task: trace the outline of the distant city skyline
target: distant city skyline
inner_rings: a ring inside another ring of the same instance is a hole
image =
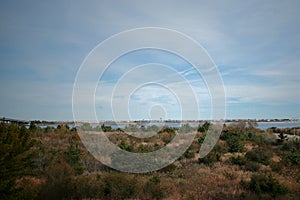
[[[224,83],[226,98],[226,119],[300,119],[300,54],[299,1],[252,1],[248,2],[232,1],[190,1],[189,3],[180,1],[93,1],[89,2],[79,1],[1,1],[0,6],[0,115],[9,118],[25,120],[73,121],[72,106],[72,91],[77,72],[84,59],[95,46],[114,34],[130,29],[144,27],[161,27],[175,30],[188,35],[204,47],[217,66]],[[99,87],[95,94],[95,109],[99,120],[114,120],[108,109],[111,101],[110,93],[122,75],[132,67],[149,63],[158,63],[170,66],[188,81],[198,98],[199,119],[210,119],[211,108],[210,95],[204,80],[188,62],[170,53],[150,49],[128,53],[112,63],[99,82]],[[160,86],[151,84],[137,90],[132,94],[129,105],[132,120],[152,119],[173,120],[180,119],[180,109],[177,105],[176,97]],[[180,82],[172,83],[172,75],[167,73],[165,78],[168,83],[177,84],[179,88],[183,87]],[[150,71],[143,76],[155,75],[155,71]],[[132,84],[142,76],[140,77],[132,80]]]

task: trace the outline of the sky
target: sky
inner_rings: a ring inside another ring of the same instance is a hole
[[[81,65],[92,50],[100,43],[112,36],[126,30],[147,27],[157,27],[174,30],[187,35],[201,45],[215,64],[220,74],[225,92],[226,119],[300,118],[300,11],[300,1],[231,1],[140,1],[136,0],[118,1],[32,1],[7,1],[0,1],[0,116],[29,120],[73,120],[72,103],[73,87]],[[205,78],[194,69],[193,65],[177,55],[156,49],[144,49],[123,55],[113,62],[101,76],[95,94],[95,113],[100,120],[124,119],[119,111],[126,108],[131,119],[181,119],[183,112],[199,111],[197,119],[210,119],[212,111],[211,94],[207,86]],[[192,103],[182,102],[178,95],[170,90],[170,84],[179,91],[188,91],[188,85],[195,94],[196,106]],[[153,83],[142,84],[144,77],[162,80],[161,84]],[[123,99],[124,88],[134,85],[134,90],[129,93],[129,99]],[[193,118],[187,116],[182,119]]]

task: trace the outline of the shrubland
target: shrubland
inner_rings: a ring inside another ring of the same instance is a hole
[[[120,129],[115,130],[108,126],[101,126],[93,128],[86,124],[82,126],[84,130],[102,130],[112,142],[122,149],[137,153],[146,153],[165,147],[178,133],[194,131],[197,133],[192,144],[180,158],[172,164],[160,170],[143,174],[134,174],[119,172],[100,163],[88,152],[82,143],[75,128],[70,129],[67,125],[62,124],[55,128],[40,128],[33,123],[28,127],[4,124],[0,124],[0,199],[260,199],[297,199],[300,195],[300,141],[297,139],[278,142],[274,134],[269,131],[263,131],[257,128],[255,123],[243,121],[232,125],[224,126],[221,136],[217,143],[207,156],[199,159],[199,150],[210,126],[208,122],[196,128],[184,125],[180,129],[154,126],[146,127],[128,126],[124,130]],[[158,133],[149,138],[137,138],[127,135],[126,131],[139,132],[137,131],[153,132]]]

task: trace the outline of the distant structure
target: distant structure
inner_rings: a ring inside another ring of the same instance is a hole
[[[9,124],[14,124],[19,126],[24,125],[28,125],[29,123],[29,121],[24,120],[20,120],[9,118],[5,118],[4,116],[1,120],[2,123]]]

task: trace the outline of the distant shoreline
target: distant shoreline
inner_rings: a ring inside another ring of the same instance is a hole
[[[118,121],[109,120],[97,121],[86,121],[84,120],[75,122],[80,124],[84,123],[101,124],[135,124],[156,123],[164,123],[168,124],[173,123],[203,123],[207,121],[209,122],[216,121],[218,120],[212,120],[206,119],[208,120],[146,120]],[[36,124],[44,125],[51,124],[49,125],[60,124],[72,124],[76,125],[74,121],[56,121],[36,120],[26,120],[1,117],[1,121],[10,122],[8,121],[16,122],[20,122],[26,124],[30,124],[28,123],[32,122]],[[263,122],[268,122],[266,123],[275,122],[286,122],[284,123],[293,122],[300,122],[300,119],[228,119],[224,120],[220,120],[220,121],[224,121],[226,123],[232,123],[244,121]]]

